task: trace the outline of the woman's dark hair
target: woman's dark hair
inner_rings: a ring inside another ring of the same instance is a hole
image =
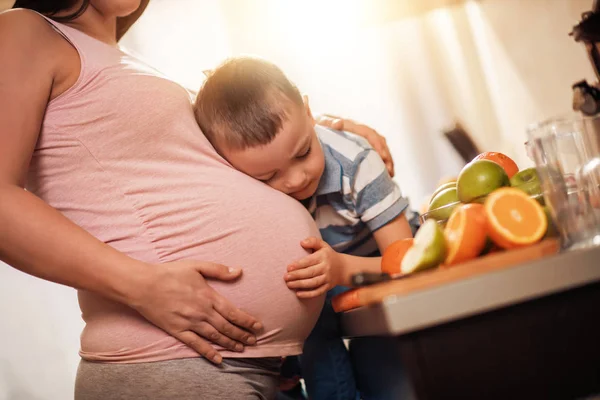
[[[59,22],[67,22],[75,19],[82,15],[89,5],[90,0],[83,0],[81,7],[71,14],[63,16],[57,17],[55,15],[60,12],[72,8],[79,0],[16,0],[12,8],[23,8],[33,10],[53,19]]]

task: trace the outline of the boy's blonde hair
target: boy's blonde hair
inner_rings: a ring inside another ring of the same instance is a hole
[[[248,57],[238,57],[227,60],[214,70],[207,73],[207,78],[197,96],[194,106],[194,112],[198,123],[204,134],[215,147],[225,146],[229,149],[239,150],[268,144],[273,140],[289,114],[289,108],[296,105],[303,107],[303,99],[298,89],[277,66],[260,58]]]

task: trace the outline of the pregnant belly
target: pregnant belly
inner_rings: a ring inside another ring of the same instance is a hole
[[[179,196],[172,210],[162,211],[171,217],[184,214],[177,224],[167,223],[159,216],[146,222],[147,233],[151,236],[153,249],[163,262],[184,259],[194,259],[243,268],[243,277],[234,283],[209,282],[218,292],[238,307],[261,321],[265,327],[255,346],[248,346],[244,353],[235,353],[220,349],[224,357],[266,357],[299,354],[303,343],[318,318],[323,302],[323,297],[310,300],[300,300],[286,287],[283,277],[288,264],[307,255],[299,243],[305,237],[318,235],[318,231],[311,217],[298,202],[257,182],[244,177],[235,184],[228,180],[219,187],[212,187],[194,197]],[[113,362],[139,362],[198,356],[193,351],[147,322],[133,311],[89,293],[81,292],[79,298],[86,326],[82,335],[82,358]],[[127,252],[125,244],[111,243],[116,247]],[[208,198],[211,193],[219,193],[219,200]]]
[[[219,263],[244,268],[243,278],[232,284],[221,282],[211,282],[212,286],[241,309],[258,318],[264,323],[265,331],[258,338],[257,349],[295,347],[303,342],[312,329],[320,312],[323,302],[323,297],[312,300],[299,300],[294,292],[288,289],[283,279],[287,266],[292,262],[309,254],[300,246],[300,241],[306,237],[319,235],[313,220],[306,210],[296,201],[287,196],[260,185],[262,189],[253,191],[253,198],[245,197],[245,204],[241,207],[238,203],[236,208],[244,207],[243,217],[228,217],[230,226],[238,226],[237,230],[229,232],[228,240],[223,239],[215,242],[215,247],[207,245],[203,251],[208,251],[203,259],[211,259]],[[236,207],[233,202],[229,207]]]

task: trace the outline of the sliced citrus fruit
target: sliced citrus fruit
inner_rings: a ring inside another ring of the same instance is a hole
[[[548,223],[546,215],[540,204],[524,192],[515,188],[502,188],[495,191],[488,196],[484,205],[488,222],[488,234],[495,244],[502,248],[507,249],[529,245],[538,242],[545,235]]]
[[[396,241],[388,246],[384,253],[382,257],[381,264],[381,270],[383,273],[387,273],[391,275],[401,273],[401,263],[406,253],[410,248],[413,244],[414,238],[409,238]]]
[[[491,254],[500,250],[491,239],[487,235],[486,239],[486,243],[479,256],[483,256],[489,254]]]
[[[401,265],[401,272],[405,274],[411,273],[435,267],[442,263],[445,258],[447,249],[443,232],[438,223],[431,219],[425,221],[415,236],[413,246],[408,250],[403,259]]]
[[[444,233],[448,250],[445,262],[446,265],[452,265],[472,259],[476,258],[483,250],[486,245],[487,233],[487,224],[484,206],[480,204],[472,203],[474,204],[461,205],[455,209],[448,221]]]

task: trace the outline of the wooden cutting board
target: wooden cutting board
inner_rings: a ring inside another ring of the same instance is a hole
[[[332,298],[333,307],[336,312],[346,311],[363,306],[381,302],[388,296],[405,294],[416,291],[422,290],[479,275],[517,266],[523,263],[530,262],[556,253],[560,247],[557,239],[547,239],[535,245],[517,249],[490,254],[467,262],[450,267],[440,267],[429,271],[425,271],[403,279],[391,281],[351,290]]]

